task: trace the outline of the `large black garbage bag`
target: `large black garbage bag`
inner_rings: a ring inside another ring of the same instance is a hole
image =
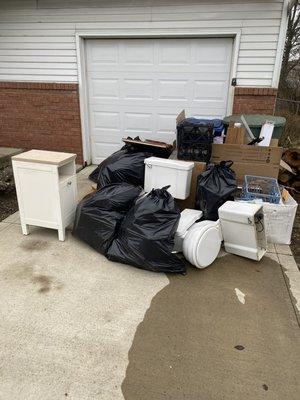
[[[105,254],[112,241],[116,235],[121,222],[128,211],[130,209],[141,192],[142,188],[125,183],[119,184],[111,184],[104,187],[98,191],[86,196],[77,206],[73,232],[74,236],[84,241],[100,253]]]
[[[145,169],[144,160],[152,155],[150,152],[137,152],[127,148],[114,153],[100,164],[99,169],[98,179],[97,186],[97,190],[108,184],[113,183],[126,182],[138,186],[144,186],[144,173]]]
[[[203,219],[214,220],[215,222],[218,218],[218,208],[228,200],[232,200],[232,194],[237,189],[235,173],[230,167],[234,164],[230,161],[223,161],[218,164],[208,164],[203,172],[199,174],[197,179],[196,200],[195,208],[203,211]]]
[[[106,255],[108,259],[119,262],[132,265],[136,267],[157,272],[186,273],[186,268],[183,262],[171,253],[174,246],[174,237],[178,224],[180,216],[180,211],[173,198],[164,187],[163,189],[154,189],[146,195],[139,198],[124,219],[118,232],[117,239],[114,240]]]
[[[89,178],[90,180],[96,183],[97,183],[98,179],[99,171],[99,165],[90,173]]]
[[[98,184],[98,189],[110,183],[127,182],[136,185],[144,186],[144,175],[145,167],[144,162],[145,158],[155,156],[163,158],[167,158],[170,156],[172,149],[166,149],[151,147],[142,144],[137,146],[131,145],[125,145],[118,151],[114,153],[102,162],[99,165],[89,176],[90,179]]]

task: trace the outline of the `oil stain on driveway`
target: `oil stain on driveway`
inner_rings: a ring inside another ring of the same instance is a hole
[[[218,259],[211,267],[200,271],[190,267],[186,276],[169,276],[170,284],[163,289],[154,297],[142,323],[138,327],[129,355],[129,363],[122,389],[126,400],[254,400],[266,399],[279,400],[298,400],[300,391],[300,345],[299,328],[279,264],[267,257],[260,263],[229,255]],[[234,288],[239,288],[247,298],[245,304],[238,299]]]

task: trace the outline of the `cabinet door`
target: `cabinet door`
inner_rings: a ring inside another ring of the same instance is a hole
[[[61,211],[62,215],[63,227],[69,225],[73,220],[76,208],[77,200],[77,187],[76,176],[72,176],[60,183],[60,193]]]
[[[56,177],[51,168],[40,164],[21,163],[17,163],[14,168],[17,188],[18,200],[21,213],[27,224],[50,227],[57,227],[59,216],[59,205],[57,202],[57,194]]]

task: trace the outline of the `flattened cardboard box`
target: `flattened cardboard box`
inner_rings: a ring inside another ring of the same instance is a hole
[[[181,210],[188,208],[194,209],[195,207],[196,192],[197,186],[197,178],[200,173],[205,169],[206,164],[203,162],[194,162],[194,167],[192,173],[190,190],[190,194],[188,198],[184,200],[177,200],[177,202]]]
[[[212,144],[212,155],[211,162],[219,162],[223,160],[232,160],[233,162],[254,163],[263,163],[280,166],[279,165],[281,158],[282,152],[282,148],[274,146],[270,147],[265,147],[245,145],[231,144]]]
[[[234,162],[231,168],[233,169],[236,174],[237,185],[241,185],[243,183],[245,174],[246,175],[250,175],[261,176],[272,177],[277,179],[278,177],[279,169],[279,165],[275,165],[263,163],[242,163]]]

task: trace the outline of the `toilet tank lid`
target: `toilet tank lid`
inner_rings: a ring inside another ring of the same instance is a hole
[[[178,160],[169,159],[165,159],[157,157],[149,157],[144,160],[144,163],[149,166],[153,165],[167,168],[171,168],[181,170],[189,170],[193,169],[194,165],[194,162],[190,162]]]

